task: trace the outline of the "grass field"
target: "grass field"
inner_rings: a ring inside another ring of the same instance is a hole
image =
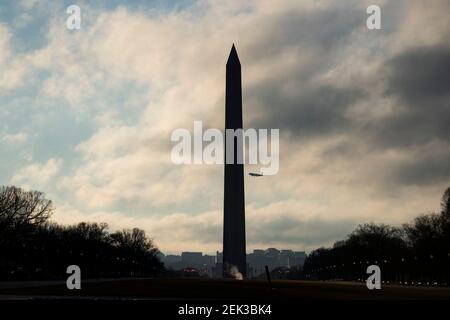
[[[336,282],[302,281],[274,280],[271,289],[266,281],[260,280],[246,280],[242,281],[218,279],[197,279],[193,278],[173,279],[135,279],[99,281],[82,283],[82,290],[68,290],[64,283],[52,283],[29,287],[24,283],[21,287],[9,288],[0,287],[0,298],[43,298],[47,297],[60,298],[76,298],[93,299],[97,298],[112,299],[259,299],[349,300],[393,300],[428,299],[450,300],[450,287],[405,287],[393,285],[384,285],[381,290],[368,290],[364,283]]]

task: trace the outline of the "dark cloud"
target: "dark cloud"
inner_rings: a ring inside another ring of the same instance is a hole
[[[254,63],[258,63],[262,60],[278,55],[292,48],[299,48],[303,52],[313,52],[320,57],[327,55],[333,55],[333,51],[338,49],[346,44],[346,41],[355,29],[365,24],[366,15],[361,14],[361,6],[356,4],[351,5],[327,7],[313,12],[304,12],[294,11],[285,13],[283,16],[276,15],[264,17],[264,20],[260,20],[261,25],[255,25],[255,29],[263,29],[265,32],[265,39],[269,42],[255,41],[249,45],[248,51]],[[325,64],[327,60],[321,60]]]
[[[433,46],[431,47],[419,47],[406,50],[385,62],[386,88],[385,97],[392,99],[394,103],[394,112],[384,119],[376,122],[372,122],[362,128],[361,137],[367,137],[367,145],[371,146],[373,150],[395,149],[402,152],[412,152],[410,161],[396,164],[385,169],[390,172],[389,178],[398,185],[425,185],[450,181],[450,127],[449,123],[450,115],[450,46]],[[329,151],[346,152],[348,148]],[[418,150],[423,150],[421,155]]]
[[[421,47],[409,50],[396,56],[387,63],[390,75],[388,81],[389,85],[388,93],[399,96],[412,107],[431,110],[434,106],[427,106],[428,103],[441,99],[448,99],[450,95],[450,47],[444,46],[439,46],[435,47]]]
[[[310,137],[333,133],[350,124],[345,115],[345,110],[358,99],[363,97],[364,93],[357,88],[341,89],[331,85],[318,85],[314,82],[314,78],[335,65],[336,59],[340,52],[350,44],[352,32],[365,24],[366,15],[361,14],[361,6],[355,2],[350,5],[336,5],[311,12],[292,12],[279,16],[267,17],[264,21],[265,38],[267,42],[256,41],[248,46],[245,53],[250,56],[248,69],[266,63],[274,63],[274,57],[283,60],[285,53],[298,53],[298,64],[287,70],[279,70],[275,67],[268,80],[253,85],[245,88],[244,97],[246,112],[250,117],[246,125],[250,127],[269,128],[279,128],[284,133],[291,133],[296,137]]]
[[[373,152],[395,149],[400,152],[409,152],[411,147],[424,149],[428,153],[408,162],[386,166],[387,179],[392,179],[388,184],[407,185],[426,185],[450,180],[450,152],[443,152],[424,147],[435,141],[441,141],[440,148],[450,141],[450,50],[449,46],[431,46],[408,49],[385,61],[381,78],[388,89],[379,97],[390,99],[394,106],[394,112],[384,119],[361,124],[347,116],[347,109],[362,99],[367,98],[368,93],[361,89],[358,83],[344,89],[328,85],[312,85],[311,79],[315,74],[303,74],[304,69],[290,70],[288,74],[280,75],[278,81],[258,84],[246,90],[246,104],[251,109],[258,110],[249,123],[250,127],[273,128],[280,128],[282,133],[287,133],[296,140],[343,133],[349,138],[322,151],[323,160],[352,161],[370,148]],[[284,88],[299,87],[294,93]],[[323,59],[330,58],[324,53]]]
[[[345,219],[341,219],[333,221],[326,221],[319,219],[304,221],[297,219],[286,217],[278,217],[267,223],[254,224],[248,228],[248,244],[262,242],[269,244],[274,243],[283,243],[295,245],[301,244],[306,247],[312,247],[342,239],[357,226],[359,222],[355,220]]]
[[[359,100],[367,97],[367,93],[358,88],[357,84],[353,87],[342,89],[330,85],[312,86],[302,73],[303,70],[291,71],[290,75],[282,75],[276,82],[262,83],[246,89],[246,103],[250,113],[257,114],[250,120],[249,127],[278,128],[284,131],[292,131],[295,136],[310,137],[317,135],[332,134],[342,130],[354,134],[365,136],[378,147],[404,147],[413,144],[422,144],[436,138],[450,141],[450,127],[447,122],[450,117],[450,59],[450,47],[426,47],[406,51],[385,62],[385,69],[387,90],[384,96],[395,100],[395,112],[383,121],[371,122],[361,127],[354,121],[346,116],[347,109]],[[286,94],[286,86],[297,86],[299,90],[292,94]]]
[[[346,157],[351,157],[355,155],[358,150],[359,145],[356,141],[352,141],[348,138],[347,140],[341,141],[324,148],[321,152],[322,159],[328,162],[337,160],[337,159],[345,161]]]
[[[417,159],[415,159],[407,164],[400,164],[398,168],[394,172],[394,180],[401,184],[414,185],[425,185],[446,182],[450,184],[450,150],[447,152],[442,152],[442,150],[437,150],[433,153],[425,154]]]
[[[298,92],[293,96],[286,96],[283,92],[283,82],[251,88],[247,95],[254,97],[250,99],[250,104],[258,105],[261,112],[261,117],[256,119],[249,125],[258,128],[278,128],[283,131],[292,131],[296,136],[308,137],[333,133],[347,127],[351,124],[349,120],[345,115],[346,109],[350,106],[358,99],[362,97],[363,93],[357,89],[339,89],[329,86],[312,87],[305,84],[299,84]]]
[[[369,130],[373,131],[374,138],[385,147],[408,147],[427,143],[434,139],[438,139],[450,142],[450,128],[449,124],[450,114],[450,47],[437,46],[411,49],[396,56],[386,62],[387,88],[386,95],[394,100],[396,104],[396,112],[381,122],[371,124]]]

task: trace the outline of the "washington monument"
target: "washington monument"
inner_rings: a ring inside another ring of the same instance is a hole
[[[242,152],[237,152],[237,145],[242,147],[242,143],[237,143],[237,137],[235,137],[233,142],[234,156],[234,161],[228,164],[225,160],[224,170],[224,220],[223,243],[223,276],[227,278],[235,277],[240,273],[244,278],[246,275],[246,246],[245,223],[244,171],[243,159],[237,159],[242,156]],[[233,44],[226,66],[226,83],[225,106],[225,129],[233,129],[235,130],[243,128],[242,112],[242,99],[241,66],[235,47]],[[225,146],[229,143],[225,134]],[[225,147],[225,158],[226,160],[226,151],[227,147]]]

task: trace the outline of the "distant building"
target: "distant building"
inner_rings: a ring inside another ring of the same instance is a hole
[[[166,255],[163,261],[167,267],[167,265],[171,265],[175,263],[181,262],[181,256],[179,255]]]
[[[202,263],[202,252],[182,252],[181,257],[181,259],[182,263],[186,264],[187,268],[190,264],[192,266],[197,265],[201,265]]]
[[[292,260],[294,256],[294,252],[291,250],[281,250],[280,255],[280,262],[281,266],[284,266],[289,268],[293,262]]]
[[[254,277],[265,273],[265,266],[267,265],[271,271],[278,267],[290,268],[299,266],[303,266],[306,256],[305,251],[295,251],[288,249],[279,250],[275,248],[269,248],[265,250],[256,249],[251,253],[247,254],[247,277]],[[215,255],[205,255],[201,252],[184,252],[180,255],[170,255],[164,256],[164,262],[166,267],[176,270],[188,270],[193,269],[197,270],[200,276],[222,277],[223,265],[223,257],[222,252],[217,251]]]
[[[265,266],[267,265],[270,271],[278,267],[290,268],[295,267],[302,267],[306,258],[306,253],[303,251],[295,251],[287,249],[279,250],[275,248],[269,248],[265,250],[256,249],[251,253],[247,254],[247,261],[250,271],[248,276],[254,277],[265,273]]]
[[[182,252],[182,255],[168,255],[164,257],[163,261],[166,267],[175,270],[184,270],[185,273],[189,271],[194,269],[198,271],[200,276],[207,275],[211,277],[213,276],[213,268],[216,262],[216,256],[212,255],[205,255],[201,252]]]
[[[294,254],[293,258],[291,262],[291,266],[303,266],[306,259],[306,253],[303,251],[295,251]]]
[[[213,266],[215,265],[216,257],[212,255],[203,255],[202,259],[201,260],[203,264],[209,266]]]
[[[217,278],[222,278],[223,274],[223,266],[221,261],[220,263],[216,263],[214,267],[213,265],[212,272],[212,277]]]
[[[223,261],[223,256],[222,252],[216,251],[216,263],[222,263]]]

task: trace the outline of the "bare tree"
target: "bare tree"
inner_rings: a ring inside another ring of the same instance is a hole
[[[53,213],[53,208],[51,200],[46,199],[44,193],[37,191],[28,191],[12,186],[4,186],[0,188],[0,231],[3,235],[2,238],[5,238],[7,234],[11,235],[16,234],[28,226],[38,226],[45,223]]]
[[[448,218],[449,220],[450,218],[450,187],[448,187],[444,193],[441,199],[441,206],[442,214]]]
[[[157,250],[154,246],[153,241],[147,237],[145,231],[138,228],[130,229],[123,229],[122,231],[118,231],[112,234],[111,237],[116,246],[118,246],[131,249],[135,251],[149,252],[157,254]]]

